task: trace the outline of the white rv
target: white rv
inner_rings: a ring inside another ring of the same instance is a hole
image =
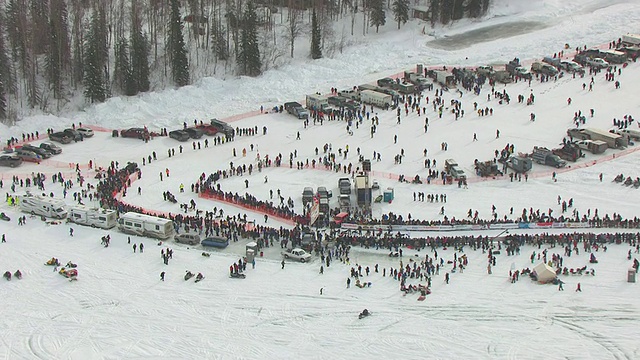
[[[373,105],[381,108],[385,109],[391,106],[392,102],[392,96],[390,95],[370,90],[362,90],[360,93],[362,103]]]
[[[106,229],[110,229],[117,225],[117,212],[111,209],[91,208],[82,205],[78,205],[71,208],[69,214],[69,220],[77,224]]]
[[[39,215],[41,216],[62,219],[67,216],[67,211],[65,202],[63,200],[28,194],[20,199],[19,203],[22,211],[34,215]]]
[[[153,216],[133,212],[129,212],[122,215],[118,220],[118,227],[120,231],[141,236],[152,237],[162,239],[168,239],[174,235],[174,228],[173,223],[171,220]]]

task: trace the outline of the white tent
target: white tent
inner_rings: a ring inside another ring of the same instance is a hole
[[[554,270],[548,265],[545,263],[541,263],[534,268],[533,272],[536,274],[537,280],[540,283],[547,283],[551,282],[556,279],[556,274]]]

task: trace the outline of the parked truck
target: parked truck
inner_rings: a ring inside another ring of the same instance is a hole
[[[594,154],[600,154],[605,152],[608,147],[607,143],[599,140],[580,140],[575,143],[575,144],[582,149],[590,152]]]
[[[490,177],[494,176],[503,175],[502,171],[500,171],[497,164],[490,160],[488,161],[481,162],[476,159],[474,162],[475,166],[476,174],[482,177]]]
[[[621,39],[623,44],[627,45],[636,46],[640,46],[640,35],[636,34],[625,34],[627,35],[622,35]]]
[[[541,147],[534,147],[532,158],[536,163],[554,167],[559,168],[565,167],[568,163],[564,160],[563,160],[557,155],[547,148]]]
[[[611,133],[607,131],[593,128],[573,128],[567,130],[567,134],[571,137],[575,139],[584,140],[598,140],[606,142],[609,148],[616,149],[625,148],[628,144],[628,138],[618,134]]]
[[[461,169],[456,161],[452,159],[449,159],[445,160],[445,170],[452,178],[457,180],[460,179],[466,179],[466,176],[463,170]]]
[[[552,152],[557,155],[561,158],[565,160],[575,162],[583,156],[582,149],[575,144],[570,142],[566,142],[561,148],[553,149]]]
[[[350,179],[346,177],[338,179],[338,183],[339,193],[342,195],[350,195],[351,193],[351,184]]]
[[[284,104],[284,106],[285,110],[290,114],[295,116],[299,119],[308,119],[309,115],[308,111],[303,108],[302,105],[296,102],[288,102]]]
[[[521,156],[510,156],[506,161],[506,166],[512,170],[517,173],[525,173],[532,169],[532,161],[530,158]]]
[[[359,175],[355,177],[354,186],[357,198],[357,202],[358,206],[363,206],[372,204],[372,194],[367,175]]]
[[[392,103],[392,96],[390,95],[370,90],[364,90],[360,92],[361,103],[368,104],[384,109],[388,109]]]

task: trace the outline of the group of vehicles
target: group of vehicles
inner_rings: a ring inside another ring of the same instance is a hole
[[[33,162],[38,164],[44,160],[61,153],[62,149],[53,143],[45,142],[38,146],[27,144],[11,149],[7,149],[4,153],[0,155],[0,166],[15,167],[19,166],[24,162]]]
[[[213,136],[219,134],[223,134],[228,137],[233,137],[235,134],[235,129],[223,121],[214,118],[208,123],[201,123],[191,127],[186,127],[182,129],[171,131],[167,134],[170,138],[183,142],[187,141],[190,139],[199,139],[204,135]],[[150,135],[148,129],[135,127],[133,128],[125,129],[120,131],[119,136],[126,138],[144,139]]]

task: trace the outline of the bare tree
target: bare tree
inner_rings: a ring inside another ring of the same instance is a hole
[[[306,27],[303,21],[303,16],[302,11],[296,8],[289,8],[288,15],[288,21],[286,25],[286,29],[287,31],[286,36],[289,43],[290,49],[290,55],[292,59],[294,55],[295,40],[304,33]]]

